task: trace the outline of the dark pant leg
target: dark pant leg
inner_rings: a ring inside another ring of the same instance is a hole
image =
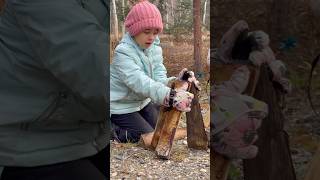
[[[139,112],[140,114],[150,125],[154,129],[156,125],[158,119],[160,107],[159,105],[152,103],[150,103],[140,111]]]
[[[108,144],[105,148],[95,155],[87,158],[88,159],[89,159],[94,166],[108,179],[110,179],[110,144]]]
[[[152,132],[154,129],[141,115],[138,111],[133,113],[123,114],[112,114],[111,117],[111,122],[118,126],[115,130],[115,134],[117,135],[117,140],[121,142],[132,142],[134,143],[139,141],[141,133],[142,134]]]
[[[87,159],[80,159],[82,160],[77,160],[69,162],[64,163],[60,163],[52,165],[32,167],[5,167],[2,175],[0,180],[69,180],[73,179],[80,180],[104,180],[108,179],[96,168],[96,166]]]

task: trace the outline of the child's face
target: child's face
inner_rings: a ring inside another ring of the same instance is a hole
[[[151,29],[146,29],[138,34],[134,36],[134,38],[137,43],[141,48],[145,49],[149,48],[155,39],[158,34],[159,34],[159,30],[154,28],[149,28]]]

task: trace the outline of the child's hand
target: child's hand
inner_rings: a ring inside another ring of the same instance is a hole
[[[257,130],[260,127],[262,119],[256,118],[252,118],[247,115],[241,117],[235,122],[228,127],[223,131],[216,135],[213,145],[216,151],[230,158],[241,159],[249,159],[253,158],[257,155],[258,151],[257,146],[253,145],[258,139]]]
[[[176,92],[176,96],[173,99],[173,107],[180,111],[187,112],[191,111],[191,106],[192,100],[194,97],[194,95],[193,94],[183,90],[179,90]]]
[[[275,55],[271,48],[269,47],[267,47],[260,50],[256,50],[251,52],[249,56],[249,60],[256,66],[260,66],[264,63],[269,63],[276,60]]]
[[[194,96],[193,94],[181,89],[174,90],[172,89],[170,93],[165,97],[163,105],[169,107],[174,107],[178,110],[180,111],[187,112],[191,111],[191,103]]]
[[[260,48],[260,49],[268,47],[270,42],[269,35],[263,31],[252,31],[254,32],[250,32],[249,35],[253,35],[253,36],[258,44]]]
[[[183,80],[184,73],[185,74],[188,70],[187,68],[183,68],[179,73],[177,77],[177,79],[182,80]]]
[[[197,80],[195,76],[193,71],[189,71],[187,70],[189,69],[185,68],[181,70],[178,76],[178,79],[182,81],[187,81],[191,83],[193,82],[198,90],[201,90],[200,82]]]

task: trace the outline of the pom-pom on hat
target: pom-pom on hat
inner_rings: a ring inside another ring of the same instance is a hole
[[[127,30],[131,36],[134,36],[143,31],[144,29],[149,28],[158,28],[160,33],[163,29],[163,27],[162,18],[160,12],[157,7],[153,4],[146,0],[140,0],[140,2],[139,2],[132,7],[125,20],[125,26]]]

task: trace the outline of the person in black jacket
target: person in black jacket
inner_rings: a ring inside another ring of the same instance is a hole
[[[103,0],[8,0],[1,13],[0,20],[0,170],[1,180],[14,179],[32,179],[36,180],[59,179],[106,179],[108,175],[109,133],[109,123],[106,119],[108,115],[108,92],[109,34],[109,6],[107,1]]]

